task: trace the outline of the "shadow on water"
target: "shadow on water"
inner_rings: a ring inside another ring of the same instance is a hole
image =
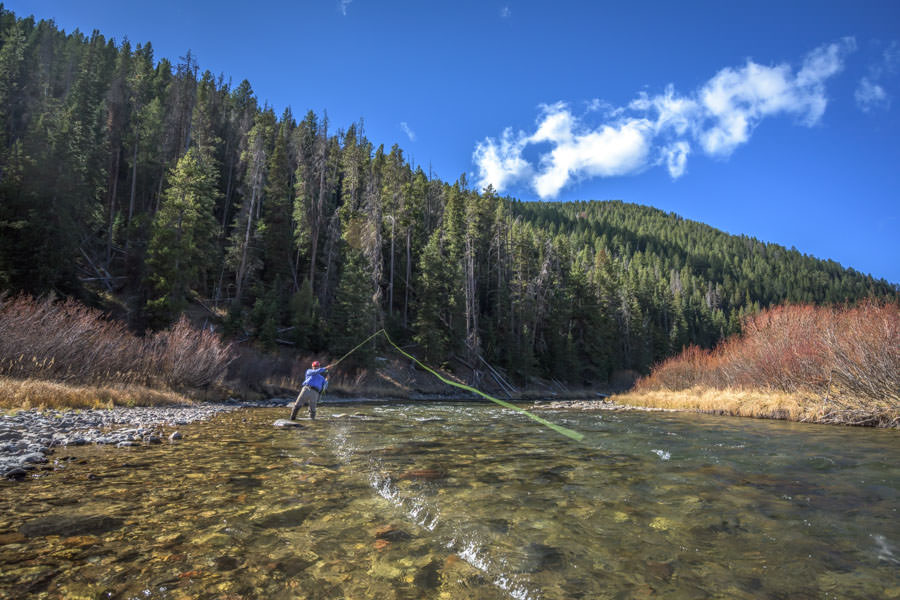
[[[184,441],[160,447],[61,449],[54,458],[56,469],[24,483],[0,483],[0,597],[71,598],[549,598],[900,598],[900,473],[898,432],[837,428],[677,414],[543,412],[544,417],[586,434],[583,443],[572,442],[511,411],[487,405],[355,406],[350,414],[326,405],[319,414],[343,414],[293,430],[272,429],[271,423],[285,411],[262,409],[232,413],[182,429]]]

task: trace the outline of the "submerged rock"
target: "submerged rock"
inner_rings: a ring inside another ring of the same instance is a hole
[[[313,510],[311,506],[303,506],[269,514],[263,517],[257,519],[252,522],[256,526],[268,529],[271,528],[289,528],[299,526],[311,514]]]
[[[303,428],[304,426],[303,424],[296,421],[293,421],[289,419],[278,419],[272,424],[276,427],[287,428],[294,427],[299,428]]]
[[[674,569],[671,563],[663,562],[648,561],[646,565],[646,572],[651,576],[664,581],[669,581],[674,573]]]
[[[215,559],[214,564],[217,571],[229,571],[237,569],[239,565],[239,561],[235,558],[230,556],[220,556]]]
[[[413,583],[418,588],[424,590],[431,590],[439,587],[441,580],[441,562],[435,559],[430,562],[423,567],[415,574]]]
[[[20,481],[27,477],[27,471],[19,467],[17,467],[5,472],[4,474],[4,478],[12,480],[18,480]]]
[[[0,534],[0,546],[24,542],[26,540],[25,536],[20,533],[8,533],[6,534]]]
[[[412,535],[392,525],[388,525],[376,529],[375,534],[376,539],[383,540],[390,542],[404,541],[412,538]]]
[[[27,537],[40,537],[54,535],[69,537],[79,535],[93,535],[103,533],[117,529],[124,525],[124,521],[118,518],[100,515],[55,515],[34,519],[25,523],[18,530]]]
[[[564,558],[562,552],[558,549],[554,547],[539,543],[530,543],[524,547],[524,556],[520,570],[523,572],[532,573],[540,571],[554,570],[558,570],[562,568],[564,563]]]
[[[447,474],[445,471],[437,469],[413,469],[402,474],[397,478],[400,480],[437,480],[446,478]]]

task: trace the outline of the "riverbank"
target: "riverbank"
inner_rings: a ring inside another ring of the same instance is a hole
[[[677,408],[709,413],[821,423],[900,428],[900,304],[869,301],[848,307],[795,305],[777,306],[746,318],[742,324],[742,333],[721,341],[712,351],[691,346],[654,367],[649,375],[638,380],[631,392],[615,399],[626,404]]]
[[[639,390],[613,396],[609,400],[617,405],[686,411],[721,415],[815,423],[881,427],[886,428],[900,428],[900,408],[887,401],[863,400],[845,397],[836,398],[818,397],[811,394],[739,389],[719,389],[696,386],[688,389],[678,390]]]

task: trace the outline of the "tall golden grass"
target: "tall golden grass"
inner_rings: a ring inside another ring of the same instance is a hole
[[[777,306],[746,319],[741,335],[727,339],[711,352],[692,346],[654,368],[650,375],[637,381],[632,394],[621,400],[628,403],[663,401],[662,392],[668,392],[666,403],[671,407],[679,402],[686,408],[715,412],[716,405],[729,414],[751,414],[757,407],[755,416],[779,416],[799,420],[889,426],[900,426],[900,304],[868,301],[852,307],[818,307],[807,305]],[[761,393],[792,398],[785,407],[774,409],[761,400]],[[754,402],[742,402],[738,411],[728,399],[751,391],[756,393]],[[708,390],[718,390],[710,397]]]
[[[54,409],[71,408],[80,409],[103,408],[111,408],[115,406],[151,406],[185,404],[192,402],[189,398],[181,394],[168,390],[160,390],[134,384],[81,385],[34,379],[15,379],[0,376],[0,408],[7,409],[48,408]]]
[[[183,317],[167,330],[138,337],[129,332],[123,323],[108,319],[103,312],[83,305],[74,300],[57,301],[20,296],[13,298],[0,295],[0,375],[8,379],[52,381],[71,385],[130,386],[176,390],[200,390],[221,382],[234,355],[231,345],[223,342],[214,332],[197,330]]]

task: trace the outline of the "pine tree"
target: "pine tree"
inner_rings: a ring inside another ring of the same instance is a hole
[[[348,244],[344,246],[344,260],[329,323],[329,346],[332,352],[339,355],[347,352],[376,329],[376,321],[377,307],[372,298],[370,276],[368,272],[368,262],[362,251]],[[364,364],[372,357],[371,345],[359,350],[353,357],[354,362]]]
[[[179,161],[168,177],[170,184],[164,194],[160,209],[154,218],[147,259],[148,277],[153,293],[147,304],[147,309],[153,325],[162,326],[184,309],[192,287],[197,284],[199,274],[209,266],[218,229],[212,211],[217,197],[217,174],[197,148],[191,148]]]
[[[272,121],[263,113],[250,131],[242,158],[245,168],[244,200],[234,222],[226,256],[226,263],[233,271],[235,281],[233,303],[240,304],[247,284],[252,280],[262,265],[261,252],[261,240],[264,236],[265,224],[260,222],[261,205],[263,200],[267,174],[267,154],[268,138],[271,133]]]

